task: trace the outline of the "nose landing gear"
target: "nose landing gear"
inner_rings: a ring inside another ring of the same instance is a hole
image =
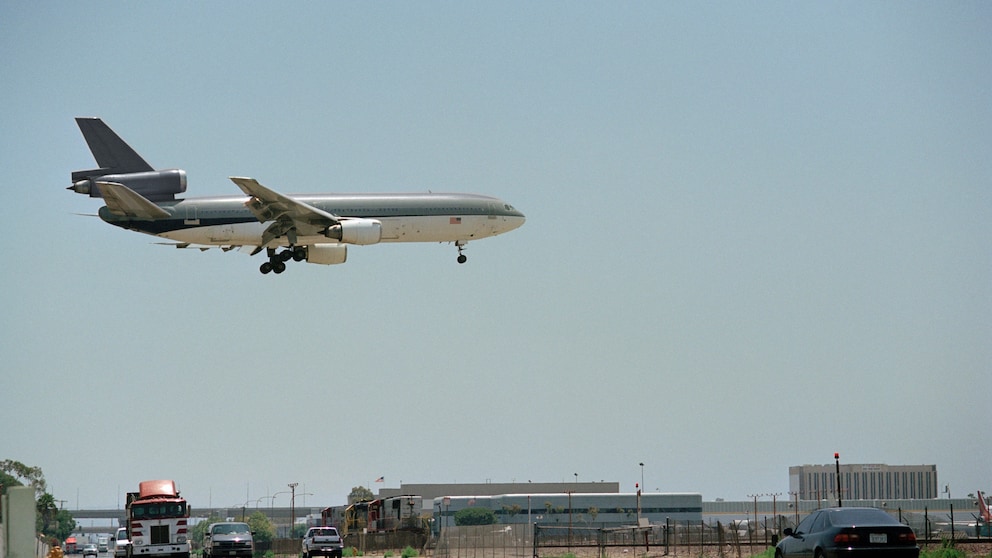
[[[463,252],[464,248],[468,241],[462,241],[460,240],[455,242],[456,247],[458,251],[457,262],[460,264],[464,264],[467,260],[467,256]]]

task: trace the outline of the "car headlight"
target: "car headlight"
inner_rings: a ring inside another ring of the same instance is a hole
[[[177,542],[180,543],[184,543],[188,540],[187,539],[185,535],[178,535],[177,538]]]
[[[145,544],[143,538],[139,538],[141,537],[134,539],[133,544],[136,546],[142,546]]]

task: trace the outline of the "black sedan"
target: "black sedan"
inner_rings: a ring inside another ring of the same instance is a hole
[[[850,507],[846,508],[828,508],[814,511],[801,521],[794,531],[788,528],[784,530],[784,538],[776,545],[775,558],[918,558],[920,550],[917,545],[915,535],[911,528],[901,523],[882,509]]]

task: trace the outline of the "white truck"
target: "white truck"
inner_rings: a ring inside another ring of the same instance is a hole
[[[127,494],[126,514],[132,549],[132,557],[145,558],[190,558],[190,546],[188,536],[190,509],[185,499],[181,498],[173,480],[154,480],[139,482],[139,492]]]
[[[248,524],[243,522],[218,522],[210,525],[204,535],[203,548],[203,558],[251,558],[254,552],[253,535]]]
[[[330,526],[310,527],[304,537],[302,545],[302,558],[310,558],[314,556],[329,556],[337,558],[341,558],[343,553],[343,541],[339,533],[335,527]]]

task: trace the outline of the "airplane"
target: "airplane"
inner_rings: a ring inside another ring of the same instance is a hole
[[[186,172],[180,169],[156,170],[99,118],[75,118],[99,168],[72,172],[69,190],[103,200],[107,204],[99,209],[98,216],[108,224],[162,238],[178,248],[250,249],[253,256],[265,249],[268,259],[258,267],[263,274],[284,272],[288,261],[329,265],[345,263],[348,245],[371,245],[383,242],[420,242],[455,243],[458,264],[468,261],[463,249],[470,240],[492,237],[523,226],[525,215],[497,197],[459,193],[371,193],[286,195],[267,188],[253,178],[229,176],[245,195],[189,198],[176,198],[187,190]]]

